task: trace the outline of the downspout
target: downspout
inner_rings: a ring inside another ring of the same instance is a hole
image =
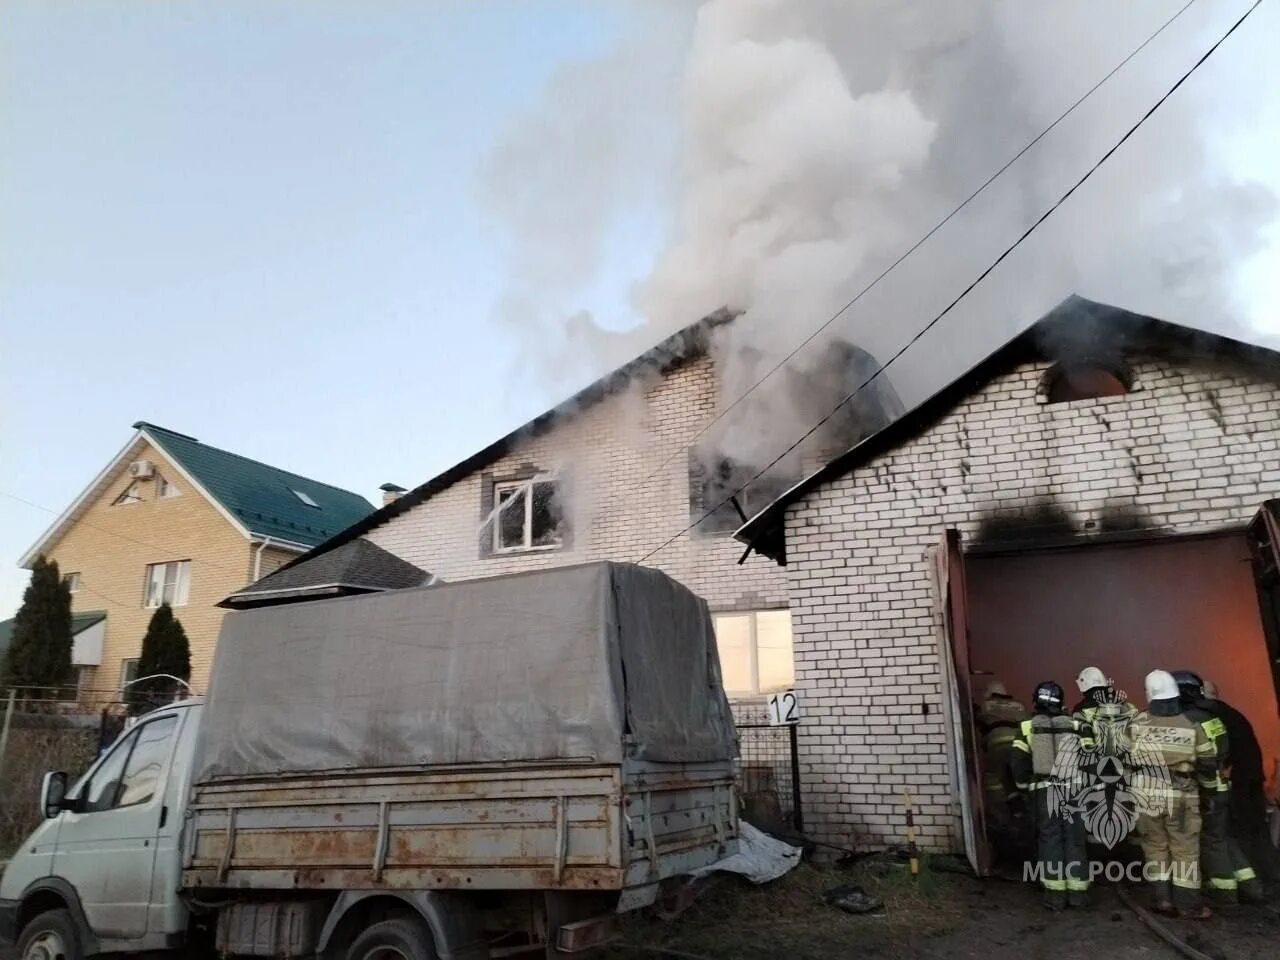
[[[261,561],[263,551],[273,540],[268,536],[264,536],[259,544],[254,557],[253,582],[257,582],[260,578]]]

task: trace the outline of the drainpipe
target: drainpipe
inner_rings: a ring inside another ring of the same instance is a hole
[[[254,562],[253,583],[260,579],[261,560],[263,551],[272,541],[271,537],[266,536],[260,541],[254,557]]]

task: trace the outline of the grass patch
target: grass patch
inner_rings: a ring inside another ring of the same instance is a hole
[[[805,863],[775,883],[757,887],[733,875],[718,876],[694,905],[675,921],[665,922],[644,914],[623,920],[623,941],[717,958],[796,958],[828,958],[873,948],[888,954],[911,955],[913,943],[951,931],[963,917],[961,889],[969,883],[966,878],[934,869],[928,858],[922,862],[921,876],[912,880],[906,865],[874,858],[845,869]],[[822,893],[835,886],[853,883],[885,902],[884,911],[868,915],[851,915],[825,904]],[[605,954],[613,960],[634,960],[655,954],[620,946]]]

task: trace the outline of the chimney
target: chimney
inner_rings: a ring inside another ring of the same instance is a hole
[[[388,482],[381,485],[379,489],[382,491],[382,502],[384,506],[388,505],[400,498],[406,490],[406,489],[396,484]]]

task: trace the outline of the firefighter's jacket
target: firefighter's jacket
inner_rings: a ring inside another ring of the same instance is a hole
[[[1185,711],[1176,700],[1154,700],[1147,711],[1140,714],[1133,724],[1134,753],[1146,763],[1163,763],[1171,776],[1167,790],[1179,794],[1201,790],[1214,793],[1222,782],[1219,776],[1218,748],[1206,731],[1203,720]]]

